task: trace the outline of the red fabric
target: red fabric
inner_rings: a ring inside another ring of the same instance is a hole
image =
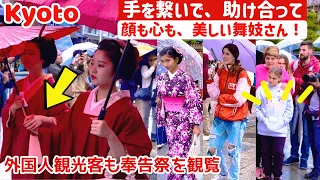
[[[203,54],[203,76],[204,80],[208,80],[209,77],[208,72],[209,59],[207,54]],[[210,98],[209,94],[208,93],[206,85],[203,88],[203,100],[208,99],[206,98]]]
[[[311,59],[308,65],[303,67],[301,65],[301,61],[299,60],[298,66],[296,70],[294,72],[293,69],[293,65],[295,61],[292,62],[290,66],[293,73],[293,75],[295,79],[295,91],[293,95],[293,99],[295,99],[296,96],[301,94],[302,93],[300,87],[301,89],[301,85],[304,83],[302,79],[302,76],[309,73],[309,69],[312,65],[313,67],[313,72],[315,73],[319,73],[320,69],[320,65],[319,61],[315,56],[311,56]]]
[[[318,127],[320,127],[320,111],[319,109],[318,114],[319,119],[318,122]],[[320,104],[320,93],[318,92],[320,92],[318,87],[317,91],[319,100],[319,106]]]
[[[237,90],[228,88],[228,84],[233,83],[233,84],[237,84],[238,83],[237,78],[237,74],[239,74],[239,78],[238,80],[241,78],[246,78],[249,85],[251,86],[251,82],[249,77],[248,77],[247,73],[244,69],[240,67],[236,72],[231,74],[226,70],[221,68],[216,72],[219,76],[219,84],[220,94],[218,99],[218,103],[216,107],[215,113],[215,117],[218,117],[225,120],[233,121],[237,121],[245,119],[248,115],[249,111],[248,107],[248,103],[246,101],[241,107],[237,108],[236,112],[233,112],[234,108],[225,107],[221,105],[223,103],[234,104],[238,102],[233,95],[236,91]],[[235,113],[234,115],[232,114]]]
[[[209,84],[213,83],[215,81],[213,80],[207,80],[206,83]]]
[[[16,111],[15,116],[9,123],[9,127],[8,129],[6,123],[9,117],[9,108],[13,103],[16,95],[14,90],[10,96],[2,110],[3,139],[3,145],[1,151],[1,155],[0,162],[3,162],[7,156],[27,156],[28,154],[30,131],[26,129],[23,125],[24,120],[24,116],[22,110],[20,109]],[[27,102],[29,106],[25,108],[27,116],[33,114],[38,115],[51,116],[56,118],[58,122],[62,122],[63,116],[67,113],[69,109],[66,104],[62,104],[54,107],[47,110],[44,109],[44,87],[42,86],[34,96]],[[39,138],[41,149],[43,155],[51,155],[52,152],[50,139],[43,139]],[[42,178],[49,178],[52,176],[45,171],[42,175],[17,175],[13,174],[11,179],[17,179],[21,178],[25,179]],[[39,127],[39,136],[45,135],[52,127],[51,125],[43,124],[42,127]],[[17,87],[19,90],[23,89],[23,85],[26,78],[21,80],[17,81]],[[52,77],[48,79],[49,83],[54,84],[54,80]]]
[[[66,117],[69,121],[65,120],[65,124],[60,124],[56,130],[52,132],[55,140],[54,145],[59,146],[60,144],[61,155],[72,156],[91,156],[95,155],[99,156],[106,157],[109,151],[109,148],[107,139],[90,134],[91,122],[91,116],[83,113],[84,108],[89,95],[89,91],[80,95],[72,108],[68,117]],[[131,156],[138,156],[145,155],[149,156],[152,149],[152,144],[142,119],[139,113],[132,103],[129,97],[127,97],[119,100],[112,105],[107,109],[107,113],[105,117],[105,120],[109,126],[116,134]],[[82,174],[75,174],[73,175],[59,175],[54,178],[73,179],[91,179],[104,178],[103,173],[102,175]],[[123,179],[125,178],[125,174],[118,174],[113,178]],[[147,175],[136,175],[136,179],[147,179]]]
[[[119,20],[118,16],[119,12],[118,4],[119,4],[117,0],[95,0],[94,2],[91,0],[67,0],[69,1],[63,0],[20,0],[16,1],[23,5],[28,6],[39,6],[44,5],[51,6],[52,3],[58,3],[61,7],[65,7],[70,5],[75,6],[79,9],[81,15],[79,20],[77,24],[85,25],[91,28],[102,30],[109,32],[113,34],[117,34],[117,24]],[[141,42],[147,43],[151,45],[157,46],[157,40],[138,40]]]
[[[0,36],[0,56],[7,57],[11,57],[16,56],[22,54],[23,51],[25,46],[25,42],[26,42],[33,39],[33,38],[38,37],[42,26],[32,26],[29,28],[24,28],[20,26],[1,26],[0,29],[0,34],[5,34],[5,36]],[[74,27],[54,26],[46,26],[42,34],[42,37],[52,38],[56,40],[59,39],[76,31],[80,28],[78,27]]]

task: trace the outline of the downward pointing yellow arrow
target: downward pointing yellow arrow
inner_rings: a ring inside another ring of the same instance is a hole
[[[63,93],[67,90],[67,89],[77,77],[77,74],[67,67],[63,67],[63,68],[60,72],[60,76],[59,74],[58,79],[55,83],[53,87],[52,87],[48,81],[45,81],[45,89],[44,87],[45,93],[45,109],[47,109],[73,99],[73,97],[68,96]]]

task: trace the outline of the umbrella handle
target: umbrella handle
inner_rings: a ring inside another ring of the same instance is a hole
[[[46,26],[46,24],[43,24],[39,33],[38,39],[40,39],[44,30]]]
[[[4,61],[6,65],[10,75],[11,79],[13,83],[16,94],[19,96],[19,92],[17,87],[15,79],[11,71],[11,69],[7,58],[5,58]],[[22,110],[25,117],[27,116],[25,110],[24,106],[23,108],[22,106]]]
[[[103,120],[105,116],[106,112],[106,108],[103,107],[100,112],[99,115],[98,119],[101,120]]]
[[[112,91],[115,85],[117,78],[118,75],[120,71],[120,68],[121,66],[127,51],[128,51],[129,46],[130,42],[130,40],[127,40],[124,50],[120,59],[119,65],[118,66],[114,77],[111,85],[105,102],[103,107],[100,112],[98,120],[103,120],[106,114],[106,110],[108,102],[111,96]]]
[[[24,107],[22,107],[22,112],[23,110],[24,117],[27,117],[26,112]]]

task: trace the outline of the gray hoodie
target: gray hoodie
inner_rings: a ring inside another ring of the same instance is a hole
[[[257,89],[256,93],[256,97],[262,101],[261,105],[256,107],[256,111],[258,120],[258,134],[266,136],[277,137],[286,137],[288,132],[288,125],[292,118],[293,114],[293,101],[290,93],[287,100],[282,100],[283,89],[282,91],[280,82],[276,87],[272,87],[268,84],[270,90],[272,95],[272,99],[268,100],[261,86]]]

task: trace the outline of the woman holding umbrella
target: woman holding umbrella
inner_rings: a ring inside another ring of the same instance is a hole
[[[120,157],[128,155],[135,156],[149,155],[152,148],[152,144],[142,119],[139,113],[132,103],[130,97],[130,92],[125,90],[119,92],[116,86],[111,88],[113,78],[116,76],[116,70],[119,64],[122,54],[124,48],[121,41],[111,40],[104,39],[100,42],[97,50],[94,54],[89,70],[92,82],[97,87],[90,92],[81,93],[72,107],[71,111],[66,121],[53,131],[55,141],[55,146],[60,146],[62,156],[82,156],[86,157],[95,155],[103,157],[111,156],[119,162]],[[136,70],[138,53],[132,45],[128,43],[128,48],[126,52],[125,59],[123,59],[124,64],[120,64],[119,79],[130,80]],[[113,176],[107,172],[104,174],[82,174],[78,173],[67,175],[56,175],[60,178],[67,179],[97,179],[106,177],[118,179],[125,179],[126,175],[122,173],[117,174]],[[113,90],[107,106],[108,113],[102,120],[98,120],[99,113],[105,102],[109,90]],[[129,176],[138,179],[147,179],[146,175],[137,173]]]
[[[136,91],[135,96],[135,104],[139,111],[145,124],[146,129],[148,130],[150,122],[149,121],[150,113],[152,109],[152,130],[151,139],[154,140],[156,139],[156,114],[154,104],[155,99],[156,95],[156,73],[158,61],[156,53],[156,51],[153,51],[143,56],[143,59],[140,64],[141,70],[141,85],[142,87]],[[145,92],[145,91],[149,92],[147,96]]]
[[[168,138],[169,152],[169,156],[172,157],[176,156],[186,158],[190,149],[192,136],[193,134],[200,135],[200,131],[199,124],[203,121],[202,110],[202,100],[198,91],[197,90],[196,85],[192,77],[179,68],[179,66],[184,56],[172,47],[165,47],[160,53],[161,61],[162,65],[169,71],[158,76],[157,83],[158,96],[160,100],[158,106],[158,127],[165,126]],[[183,179],[184,174],[175,174],[171,173],[168,177],[168,179]],[[188,174],[188,179],[195,179],[195,174]]]
[[[208,92],[212,100],[217,100],[217,103],[214,116],[215,116],[211,129],[209,140],[209,146],[208,155],[218,155],[221,159],[220,166],[221,170],[219,176],[226,177],[228,176],[228,172],[222,151],[225,143],[227,140],[229,143],[228,148],[228,154],[232,157],[229,174],[229,179],[239,179],[240,169],[241,142],[246,129],[248,113],[249,115],[248,105],[245,98],[240,95],[244,92],[250,93],[251,82],[246,70],[243,69],[240,65],[240,60],[236,59],[239,57],[239,50],[237,46],[233,44],[226,44],[222,49],[222,55],[224,66],[216,72],[213,83],[207,85]]]
[[[27,42],[22,55],[22,61],[25,68],[29,71],[29,75],[27,77],[16,82],[16,87],[14,87],[20,91],[20,96],[16,95],[15,90],[10,96],[2,110],[3,138],[3,145],[1,151],[1,157],[0,162],[4,161],[7,156],[38,156],[38,162],[41,163],[43,155],[50,155],[51,149],[50,142],[47,138],[49,134],[48,130],[54,126],[62,122],[63,117],[69,110],[68,106],[65,104],[58,105],[49,109],[44,109],[44,80],[46,80],[52,85],[54,84],[54,80],[51,74],[45,75],[42,70],[44,68],[55,62],[57,55],[57,50],[53,39],[47,39],[40,37],[42,38],[35,38]],[[12,174],[12,179],[24,178],[22,179],[47,178],[51,176],[45,171],[44,173],[39,175],[25,174]]]

